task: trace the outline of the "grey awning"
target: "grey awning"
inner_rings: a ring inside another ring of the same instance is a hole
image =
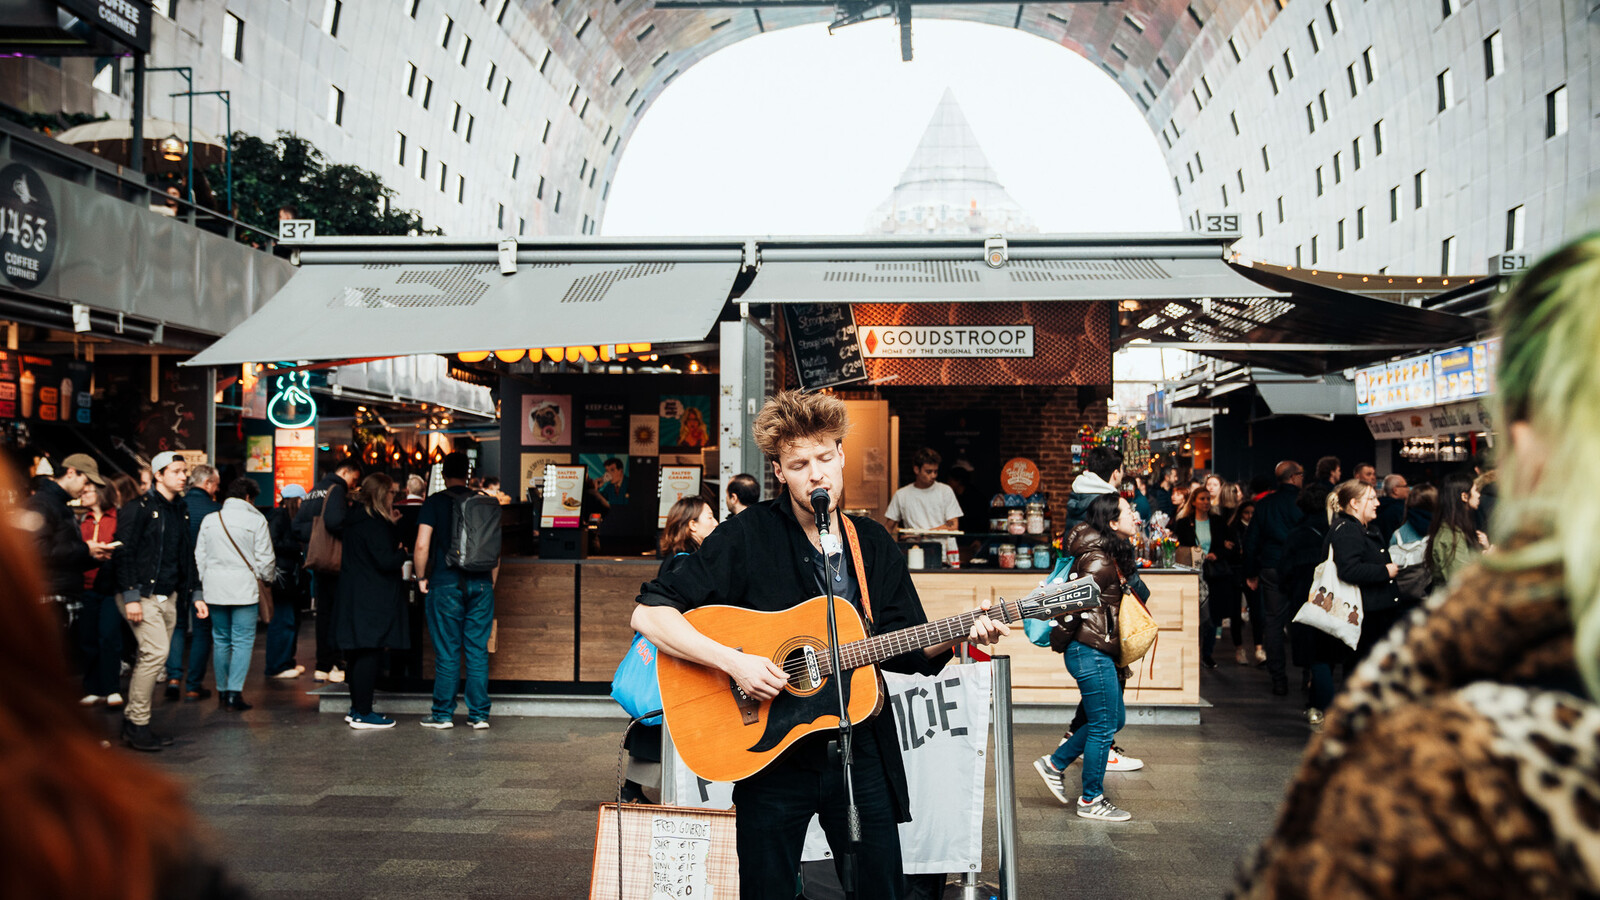
[[[1356,399],[1354,383],[1341,377],[1329,376],[1324,379],[1289,381],[1274,381],[1263,378],[1265,374],[1256,369],[1256,387],[1270,411],[1276,415],[1355,415]]]
[[[1068,236],[1011,238],[1008,261],[996,268],[985,264],[981,239],[967,239],[959,243],[930,240],[919,246],[857,244],[852,246],[761,245],[761,269],[740,299],[751,303],[831,303],[988,302],[1158,300],[1210,297],[1274,298],[1283,294],[1239,276],[1225,261],[1221,245],[1217,241],[1163,235],[1097,239]]]
[[[701,340],[711,331],[725,304],[740,267],[737,252],[725,262],[541,262],[519,265],[513,275],[502,275],[490,249],[488,259],[422,263],[333,261],[307,265],[260,311],[186,364],[206,366],[285,360],[343,360],[504,349]]]

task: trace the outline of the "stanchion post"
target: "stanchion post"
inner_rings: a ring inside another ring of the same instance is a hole
[[[1014,764],[1011,664],[1009,656],[997,655],[992,658],[992,718],[994,733],[994,763],[996,779],[997,834],[999,841],[999,895],[1002,900],[1018,900],[1017,877],[1016,815]]]
[[[679,764],[669,730],[663,721],[661,745],[661,774],[660,801],[663,806],[678,806],[676,770]]]

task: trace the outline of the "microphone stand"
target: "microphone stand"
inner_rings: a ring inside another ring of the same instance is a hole
[[[827,604],[827,627],[831,676],[836,687],[839,704],[839,736],[836,744],[846,789],[848,845],[838,857],[842,888],[846,898],[856,898],[856,852],[862,841],[860,821],[853,787],[853,726],[848,713],[847,686],[840,662],[840,641],[837,624],[830,557],[827,538],[833,537],[828,527],[829,499],[825,491],[820,488],[812,494],[811,500],[822,545],[825,593]],[[840,567],[844,566],[844,548],[840,547]],[[857,576],[864,584],[866,573],[858,571]]]

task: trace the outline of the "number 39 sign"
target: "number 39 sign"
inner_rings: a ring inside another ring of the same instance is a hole
[[[51,200],[41,177],[28,166],[18,163],[13,163],[0,169],[0,258],[5,279],[16,287],[24,289],[39,289],[49,272],[55,252],[56,218]]]

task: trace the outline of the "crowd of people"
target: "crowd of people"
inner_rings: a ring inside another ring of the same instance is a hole
[[[103,475],[98,461],[82,452],[39,464],[21,507],[46,579],[41,598],[55,612],[83,690],[78,704],[121,712],[121,742],[138,751],[157,752],[174,740],[151,727],[158,693],[169,702],[203,701],[214,693],[205,685],[209,669],[220,709],[241,713],[253,707],[244,696],[260,624],[266,630],[263,681],[292,682],[308,671],[296,658],[301,620],[308,610],[316,610],[315,682],[348,682],[353,707],[344,720],[354,729],[390,728],[395,722],[371,709],[380,660],[386,650],[407,650],[412,643],[407,607],[414,591],[423,598],[435,655],[435,702],[424,726],[450,728],[459,687],[464,690],[470,727],[486,729],[489,715],[487,647],[493,620],[493,585],[498,569],[500,496],[482,486],[469,487],[467,456],[451,453],[440,465],[445,488],[424,499],[422,478],[412,475],[403,501],[388,474],[363,475],[356,461],[342,461],[313,492],[289,484],[274,507],[259,507],[260,485],[249,477],[234,478],[224,489],[217,469],[165,451],[138,467],[137,475]],[[315,541],[337,545],[337,565],[319,565],[308,551]],[[452,516],[479,526],[464,549]]]

